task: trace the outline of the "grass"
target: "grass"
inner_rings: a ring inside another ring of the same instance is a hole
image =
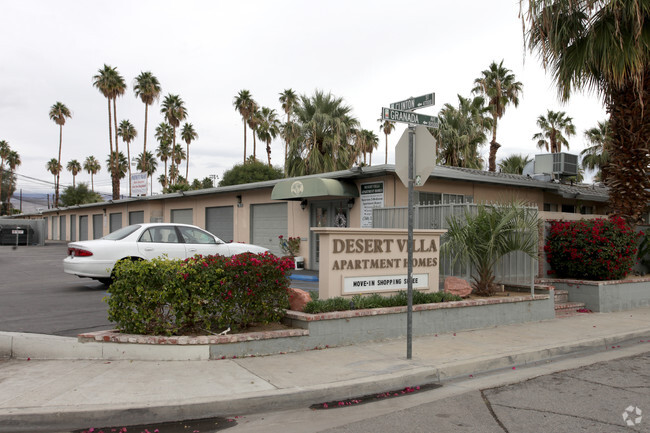
[[[367,296],[356,295],[351,298],[336,297],[325,300],[317,299],[317,296],[312,295],[312,300],[305,305],[304,312],[312,314],[360,309],[383,308],[407,305],[407,292],[401,291],[394,295],[389,297],[385,297],[378,294],[374,294]],[[423,293],[425,292],[413,291],[413,305],[455,301],[459,301],[463,299],[458,296],[443,292]]]

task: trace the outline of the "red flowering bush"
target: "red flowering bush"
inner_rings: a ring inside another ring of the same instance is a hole
[[[608,219],[600,219],[581,221],[552,221],[550,231],[544,249],[547,255],[547,260],[555,273],[562,277],[592,280],[615,280],[624,278],[634,265],[637,252],[636,248],[638,235],[621,217],[613,217]]]
[[[203,334],[221,331],[229,327],[232,331],[244,328],[252,323],[261,322],[265,323],[279,321],[288,307],[288,270],[292,265],[291,261],[279,259],[270,253],[258,254],[245,253],[231,257],[215,256],[197,256],[184,260],[155,259],[150,261],[125,261],[118,263],[115,269],[115,280],[109,289],[110,295],[107,299],[109,320],[114,321],[122,332],[156,335],[174,335]]]

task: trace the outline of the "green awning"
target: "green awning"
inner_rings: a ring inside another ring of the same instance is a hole
[[[301,200],[306,198],[321,197],[359,197],[359,193],[356,185],[334,179],[312,178],[307,178],[296,180],[287,180],[277,183],[273,189],[271,198],[275,200]]]

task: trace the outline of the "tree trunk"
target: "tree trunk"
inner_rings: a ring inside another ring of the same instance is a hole
[[[189,173],[188,175],[189,169],[190,152],[189,149],[189,142],[187,142],[187,146],[186,147],[187,149],[186,154],[187,158],[186,163],[186,181],[189,185]]]
[[[612,136],[611,147],[609,151],[609,164],[602,169],[606,177],[606,183],[610,190],[609,195],[611,210],[613,214],[624,218],[631,224],[636,224],[642,221],[644,213],[650,200],[650,179],[647,174],[650,163],[650,156],[648,152],[648,146],[650,139],[650,110],[646,103],[650,100],[650,74],[646,74],[643,79],[642,96],[635,91],[634,83],[628,82],[619,89],[611,90],[607,103],[607,110],[610,115],[610,125]]]
[[[270,144],[271,142],[270,139],[267,143],[266,149],[268,157],[268,163],[269,167],[272,167],[271,160],[271,148]]]
[[[114,172],[113,187],[113,200],[120,198],[119,157],[119,152],[118,129],[117,123],[116,100],[116,96],[113,99],[113,112],[114,114],[113,119],[116,133],[115,134],[115,151],[113,168]]]
[[[244,152],[243,163],[246,163],[246,149],[247,145],[246,140],[247,142],[246,131],[246,118],[243,118],[244,130]]]
[[[489,172],[496,172],[496,158],[497,150],[502,146],[496,141],[496,137],[497,123],[496,119],[492,119],[494,120],[493,131],[493,138],[490,143],[489,162]]]
[[[143,155],[143,161],[142,168],[144,172],[148,173],[148,168],[147,164],[148,162],[146,154],[147,135],[148,117],[148,104],[145,103],[145,121],[144,134]]]
[[[387,138],[388,134],[385,133],[385,143],[386,147],[385,152],[385,164],[387,164],[388,152],[388,145]]]
[[[60,188],[59,190],[60,180],[61,155],[62,139],[62,124],[60,124],[60,139],[58,157],[57,165],[58,163],[56,181],[55,189],[56,187],[55,196],[55,203],[58,208],[59,198],[59,194]]]

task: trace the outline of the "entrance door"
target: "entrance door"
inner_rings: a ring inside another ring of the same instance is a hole
[[[349,227],[349,210],[347,206],[347,199],[340,200],[320,201],[315,201],[310,203],[310,227]],[[312,270],[319,270],[319,251],[320,243],[318,234],[310,232],[310,259],[309,268]]]

